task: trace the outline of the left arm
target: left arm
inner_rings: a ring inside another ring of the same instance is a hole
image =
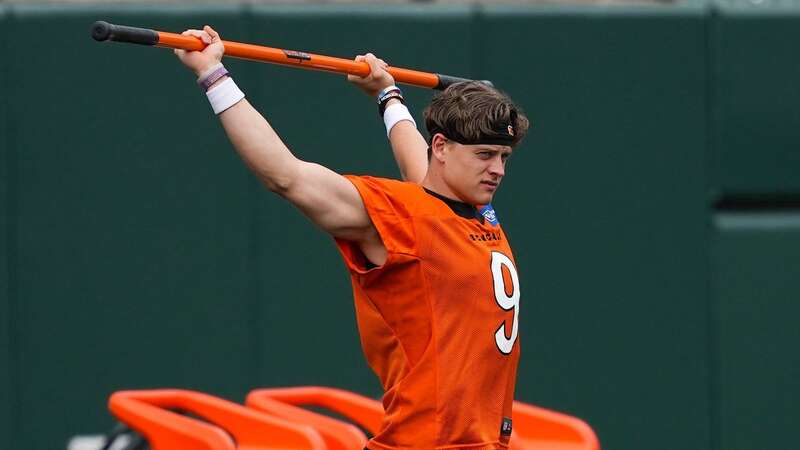
[[[421,134],[412,122],[404,120],[399,122],[391,128],[389,138],[395,159],[405,180],[421,184],[428,170],[428,161],[427,152],[428,144]],[[396,102],[400,104],[399,100],[390,100],[389,105]]]
[[[412,121],[402,120],[393,126],[389,132],[389,138],[395,160],[404,180],[421,183],[427,173],[428,165],[427,150],[428,146],[425,140]],[[393,77],[385,70],[388,65],[383,61],[368,53],[369,54],[356,56],[356,61],[365,61],[370,65],[371,73],[364,78],[348,74],[348,80],[359,87],[372,98],[376,98],[377,94],[385,88],[395,84]],[[387,104],[387,108],[393,104],[401,102],[394,99]]]

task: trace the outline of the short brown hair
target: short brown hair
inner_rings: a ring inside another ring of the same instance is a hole
[[[504,93],[482,82],[476,81],[455,83],[434,97],[423,113],[430,143],[435,133],[442,133],[448,138],[463,144],[489,143],[514,146],[520,143],[525,136],[529,127],[529,121],[520,108]]]

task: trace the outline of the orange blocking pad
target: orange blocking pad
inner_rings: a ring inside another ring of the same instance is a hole
[[[302,406],[313,406],[322,407],[341,415],[356,423],[373,435],[378,433],[385,410],[379,401],[348,391],[334,388],[310,386],[310,387],[272,388],[257,389],[250,392],[246,399],[246,406],[269,411],[274,404],[266,400],[272,400],[291,405]],[[325,417],[318,413],[317,416]]]
[[[322,387],[294,387],[292,388],[270,388],[251,391],[246,400],[247,406],[290,420],[309,425],[317,429],[330,446],[329,448],[359,450],[363,448],[360,431],[357,439],[350,428],[343,427],[345,423],[329,417],[298,408],[298,406],[313,406],[322,407],[339,414],[360,425],[373,435],[379,431],[384,409],[380,402],[351,392],[338,389]],[[598,439],[589,425],[577,418],[521,402],[515,401],[513,407],[513,417],[514,429],[510,447],[514,450],[600,450]]]
[[[152,450],[252,450],[285,449],[324,450],[326,446],[320,434],[312,427],[261,413],[250,408],[209,395],[192,391],[169,389],[122,391],[114,393],[109,400],[109,409],[118,419],[145,436]],[[193,414],[202,418],[208,423],[169,410],[174,409]]]
[[[326,444],[329,450],[359,450],[365,447],[368,440],[365,434],[357,427],[349,423],[307,410],[284,401],[272,398],[268,395],[248,395],[248,406],[263,412],[298,423],[310,425],[319,432]],[[303,402],[303,404],[319,404],[316,402]]]
[[[510,444],[511,449],[520,450],[600,450],[599,442],[594,432],[588,424],[578,418],[517,401],[513,405],[513,432]]]

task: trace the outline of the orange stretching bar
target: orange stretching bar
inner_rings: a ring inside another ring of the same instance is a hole
[[[370,73],[369,65],[365,62],[358,62],[341,58],[230,41],[222,41],[225,48],[225,56],[296,67],[306,69],[332,72],[355,75],[363,77]],[[205,44],[198,38],[172,33],[111,24],[99,20],[92,25],[92,37],[98,41],[110,41],[133,43],[168,48],[198,51],[205,48]],[[422,87],[442,90],[453,83],[471,80],[451,76],[394,67],[390,67],[386,70],[393,76],[396,82]]]

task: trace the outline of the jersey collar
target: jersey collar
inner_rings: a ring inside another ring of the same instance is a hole
[[[437,198],[445,203],[458,216],[468,219],[478,219],[482,225],[485,219],[475,206],[470,204],[451,199],[426,188],[423,188],[425,192]]]

